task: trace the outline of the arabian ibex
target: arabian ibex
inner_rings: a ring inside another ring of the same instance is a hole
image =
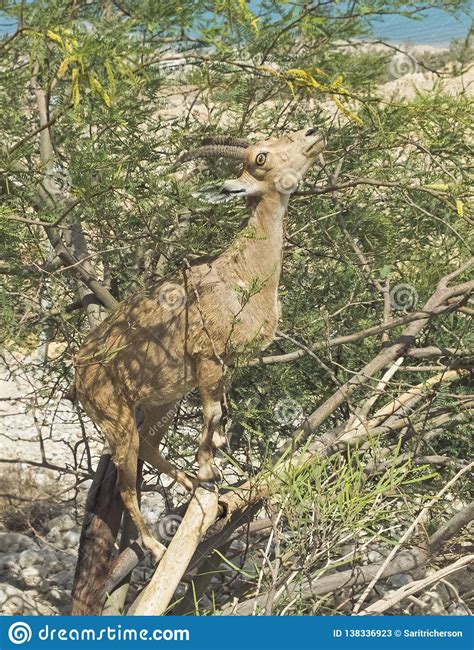
[[[136,492],[137,461],[139,457],[192,490],[201,482],[215,481],[220,475],[213,461],[213,437],[217,439],[222,416],[223,378],[226,364],[233,363],[240,351],[252,349],[257,352],[269,345],[275,335],[279,311],[277,294],[282,263],[285,219],[289,196],[325,146],[323,137],[312,127],[278,138],[271,138],[252,145],[243,140],[224,137],[209,138],[199,147],[181,156],[180,163],[199,157],[222,157],[240,160],[244,164],[240,178],[225,181],[213,197],[215,202],[237,196],[246,197],[250,216],[247,227],[222,254],[208,261],[201,260],[162,280],[150,291],[133,296],[121,304],[85,341],[76,359],[75,385],[78,397],[88,415],[101,428],[110,446],[118,472],[118,488],[145,545],[160,559],[165,549],[149,532],[140,512]],[[195,387],[199,388],[203,409],[204,424],[197,455],[199,470],[195,479],[176,468],[160,454],[159,446],[169,424],[168,414],[179,399]],[[144,418],[139,428],[135,422],[138,408]]]

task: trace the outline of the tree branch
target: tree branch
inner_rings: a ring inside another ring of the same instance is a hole
[[[457,303],[453,303],[437,306],[430,310],[425,310],[412,313],[402,317],[347,335],[336,337],[327,341],[321,341],[309,348],[314,351],[335,347],[349,343],[355,343],[364,339],[412,322],[424,320],[428,318],[452,311],[453,305],[455,305],[454,310],[458,309],[462,306],[462,302],[458,301]],[[263,356],[250,360],[246,365],[250,366],[267,365],[275,363],[285,363],[299,359],[307,354],[305,350],[301,349],[279,355]],[[468,290],[474,289],[474,282],[470,282]]]

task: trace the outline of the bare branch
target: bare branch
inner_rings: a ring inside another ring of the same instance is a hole
[[[430,539],[430,553],[434,555],[440,550],[444,543],[456,535],[460,530],[474,519],[474,502],[472,502],[457,512],[432,535]]]
[[[426,516],[432,506],[436,504],[439,500],[460,478],[474,467],[474,462],[472,462],[457,472],[455,476],[446,483],[443,487],[429,502],[420,512],[415,519],[402,536],[396,545],[392,550],[383,563],[376,576],[373,578],[359,598],[353,610],[353,614],[357,614],[361,606],[378,580],[379,580],[384,570],[390,563],[400,548],[409,538]],[[360,614],[367,614],[378,612],[376,604],[374,610],[374,606],[370,606]],[[470,556],[472,560],[474,556]]]
[[[214,521],[217,514],[217,508],[218,496],[217,492],[211,492],[203,488],[198,488],[193,496],[182,521],[152,579],[129,610],[129,614],[138,615],[160,615],[164,614],[184,573],[204,533]]]
[[[311,347],[313,351],[321,349],[335,347],[349,343],[354,343],[385,331],[393,329],[402,325],[422,320],[446,313],[449,313],[454,303],[444,305],[440,305],[430,310],[426,310],[412,313],[402,317],[347,335],[336,337],[327,341],[321,341]],[[279,355],[266,356],[250,360],[247,365],[251,366],[262,365],[266,365],[274,363],[284,363],[296,360],[306,355],[305,350],[301,349],[292,352]],[[469,284],[468,289],[474,288],[474,282]],[[459,308],[460,302],[456,303],[456,310]]]
[[[468,555],[459,559],[455,562],[435,572],[426,578],[412,582],[402,587],[393,593],[371,604],[364,610],[357,615],[361,616],[372,615],[379,615],[386,611],[410,595],[418,592],[430,585],[458,571],[462,568],[474,562],[474,555]]]

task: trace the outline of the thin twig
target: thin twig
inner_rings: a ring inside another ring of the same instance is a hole
[[[399,540],[387,557],[377,573],[368,585],[359,598],[353,609],[353,614],[357,614],[371,591],[383,573],[384,569],[389,565],[400,548],[407,540],[415,530],[419,524],[425,517],[429,511],[439,500],[458,480],[462,476],[474,468],[474,462],[471,462],[470,464],[458,471],[456,475],[438,492],[420,512],[412,523]],[[371,613],[371,606],[362,613],[366,614]]]

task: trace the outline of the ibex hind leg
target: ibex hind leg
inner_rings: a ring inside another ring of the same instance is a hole
[[[110,432],[110,436],[106,436],[112,448],[115,463],[117,467],[117,485],[123,502],[136,526],[144,546],[153,553],[157,561],[161,559],[166,549],[150,532],[141,513],[138,501],[136,485],[139,443],[139,436],[132,413],[131,413],[126,424],[121,422],[119,437],[116,432]]]
[[[154,407],[142,407],[144,412],[144,418],[143,422],[139,427],[140,442],[139,451],[139,457],[143,460],[151,465],[159,472],[168,475],[182,485],[189,491],[193,491],[198,486],[198,482],[196,478],[185,473],[163,457],[159,450],[159,446],[170,425],[174,419],[176,411],[176,402],[171,402]]]

